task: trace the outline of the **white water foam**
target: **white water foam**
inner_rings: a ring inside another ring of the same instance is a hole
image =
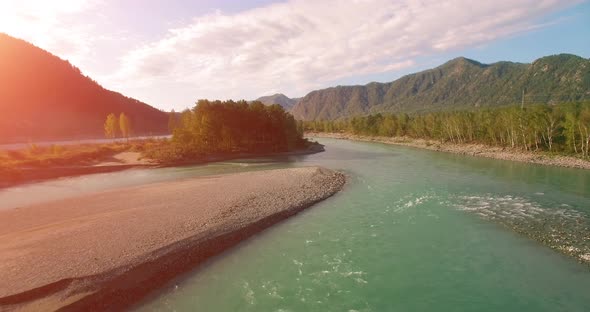
[[[485,218],[493,219],[502,218],[527,219],[540,220],[550,217],[558,217],[566,219],[574,219],[583,218],[584,216],[581,212],[567,208],[559,208],[551,209],[543,208],[538,204],[521,197],[514,197],[509,195],[501,196],[483,195],[485,196],[459,196],[455,207],[461,210],[475,213]]]
[[[242,286],[244,290],[244,299],[251,305],[255,304],[255,294],[254,292],[247,281],[244,281]]]
[[[404,197],[397,201],[393,206],[394,207],[393,211],[397,213],[404,212],[410,208],[417,207],[429,200],[435,197],[431,194],[419,195],[411,194]],[[390,206],[387,206],[386,212],[390,211],[389,210]]]
[[[556,204],[554,208],[543,207],[539,204],[521,197],[508,195],[504,196],[481,195],[477,196],[458,196],[453,204],[457,209],[475,214],[485,219],[494,221],[507,226],[518,232],[537,240],[548,246],[585,262],[590,262],[590,244],[585,243],[590,235],[588,231],[590,222],[588,216],[583,212],[572,209],[568,204]]]

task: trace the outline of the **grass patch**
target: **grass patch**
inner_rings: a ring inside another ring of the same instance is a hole
[[[88,144],[82,145],[60,146],[56,145],[41,147],[31,144],[27,149],[0,152],[0,168],[5,169],[32,168],[43,168],[61,166],[67,166],[90,165],[99,162],[125,150],[129,150],[131,146],[127,143],[113,143],[111,144]]]

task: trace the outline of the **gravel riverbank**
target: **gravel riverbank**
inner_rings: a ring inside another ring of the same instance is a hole
[[[441,144],[440,142],[421,139],[416,139],[401,137],[380,137],[364,136],[341,133],[308,133],[308,137],[317,137],[354,140],[358,141],[377,142],[387,144],[401,145],[437,151],[466,155],[522,162],[545,165],[584,169],[590,169],[590,161],[570,156],[550,155],[547,154],[500,147],[488,146],[480,144],[457,144],[447,143]]]
[[[169,280],[252,235],[338,192],[346,182],[343,174],[319,167],[305,167],[213,176],[123,189],[36,205],[0,211],[0,310],[118,310],[128,307]]]

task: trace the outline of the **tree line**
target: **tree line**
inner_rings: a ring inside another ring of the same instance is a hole
[[[130,120],[124,113],[120,113],[118,118],[114,113],[110,113],[106,118],[104,125],[104,133],[106,138],[114,138],[119,137],[128,138],[131,134],[131,125]]]
[[[243,101],[219,101],[199,100],[194,108],[178,114],[170,113],[169,127],[173,134],[171,142],[176,152],[184,157],[214,153],[237,152],[280,152],[293,150],[305,144],[302,129],[298,129],[295,119],[279,105],[273,105],[267,106],[258,101],[250,103]]]
[[[457,144],[468,143],[477,143],[495,146],[518,148],[529,151],[543,151],[573,154],[584,157],[590,157],[590,102],[553,105],[529,105],[525,107],[515,106],[474,110],[438,112],[411,115],[405,114],[378,114],[333,121],[315,121],[301,122],[300,127],[307,131],[326,132],[345,132],[358,135],[396,137],[405,137],[436,140],[442,143],[449,142]]]

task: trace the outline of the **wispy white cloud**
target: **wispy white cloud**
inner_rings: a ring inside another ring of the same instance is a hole
[[[443,1],[437,0],[291,0],[229,15],[220,11],[197,17],[184,25],[166,31],[166,36],[154,39],[154,34],[131,33],[122,25],[112,25],[109,14],[115,12],[121,16],[116,0],[0,0],[0,31],[22,38],[71,61],[104,85],[160,107],[185,107],[198,98],[252,98],[269,93],[282,92],[292,96],[300,96],[315,88],[328,86],[345,79],[403,70],[416,65],[420,57],[484,45],[495,40],[530,31],[554,22],[539,17],[580,2],[580,0],[502,0],[488,1],[454,0]],[[152,3],[141,10],[157,10],[158,6]],[[138,11],[124,14],[142,14]]]
[[[579,1],[555,0],[508,0],[486,1],[456,0],[447,1],[411,0],[392,1],[388,0],[322,1],[293,0],[232,15],[217,13],[197,18],[191,23],[181,28],[171,29],[166,37],[130,52],[123,57],[121,70],[111,78],[135,88],[156,86],[162,81],[192,85],[193,97],[224,98],[252,98],[258,95],[279,91],[300,95],[313,88],[320,87],[340,78],[398,70],[414,65],[415,57],[456,49],[474,46],[538,27],[536,18]]]

